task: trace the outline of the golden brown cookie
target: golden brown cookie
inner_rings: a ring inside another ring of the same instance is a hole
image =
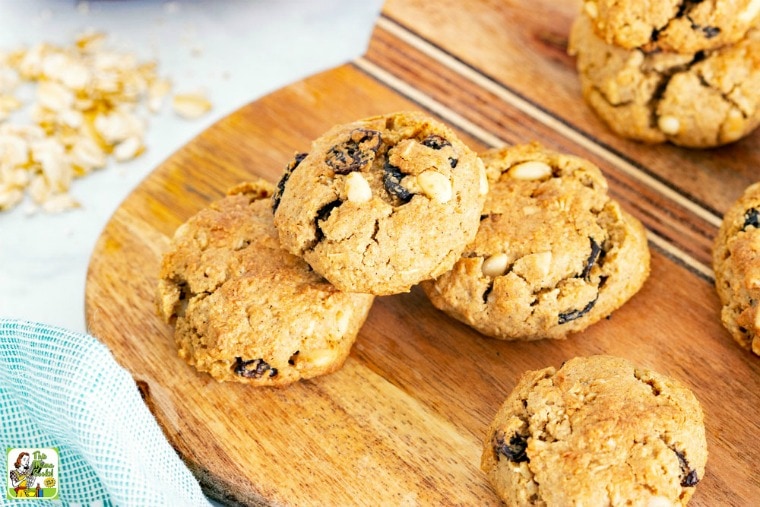
[[[607,43],[628,49],[643,48],[648,51],[657,50],[684,53],[694,53],[735,43],[743,37],[750,27],[756,24],[760,13],[760,3],[756,0],[659,0],[646,2],[638,0],[584,0],[583,10],[590,18],[596,34]]]
[[[534,505],[563,507],[572,505],[611,506],[664,506],[685,505],[705,473],[707,446],[701,405],[691,391],[679,382],[653,371],[636,367],[625,359],[608,356],[569,359],[559,370],[552,367],[526,372],[498,411],[484,438],[481,466],[499,496],[510,506]]]
[[[731,46],[688,54],[661,52],[647,53],[639,49],[626,49],[605,43],[594,33],[588,16],[582,15],[574,22],[569,41],[569,52],[576,56],[583,96],[591,107],[613,132],[623,137],[651,143],[670,142],[684,147],[705,148],[718,146],[737,141],[755,129],[760,121],[760,30],[753,28],[740,40]]]
[[[750,186],[725,214],[714,245],[713,254],[713,262],[716,288],[723,306],[721,314],[723,324],[737,342],[744,348],[760,355],[760,281],[760,182]]]
[[[207,372],[217,380],[245,382],[256,385],[279,386],[333,372],[343,364],[370,309],[374,295],[342,293],[311,270],[303,260],[281,249],[272,221],[271,206],[272,185],[261,180],[236,186],[225,197],[199,212],[178,228],[162,261],[158,291],[159,311],[166,321],[175,324],[175,339],[181,357],[200,371]]]
[[[401,112],[374,117],[336,126],[314,141],[308,154],[301,154],[291,163],[279,184],[274,201],[274,222],[283,245],[289,252],[303,257],[316,271],[342,290],[382,295],[409,291],[412,285],[447,271],[460,255],[464,247],[475,235],[487,185],[482,165],[477,156],[447,126],[419,112]]]
[[[490,182],[490,189],[482,214],[478,233],[451,271],[420,285],[436,307],[489,336],[509,340],[520,339],[563,338],[569,333],[579,331],[607,316],[624,303],[639,290],[648,276],[650,256],[644,229],[640,222],[625,212],[607,195],[607,183],[599,169],[586,160],[554,152],[535,143],[489,150],[481,154]]]

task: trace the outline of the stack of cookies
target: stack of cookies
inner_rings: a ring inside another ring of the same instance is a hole
[[[607,316],[639,290],[649,274],[649,253],[644,227],[607,195],[607,184],[600,170],[588,161],[548,150],[536,143],[492,149],[477,155],[444,125],[419,113],[394,113],[335,127],[313,143],[310,153],[297,156],[280,182],[274,201],[274,221],[283,248],[300,257],[338,289],[381,296],[405,292],[418,283],[436,307],[488,336],[508,340],[563,338]]]
[[[649,253],[644,227],[607,195],[607,184],[600,170],[588,161],[548,150],[536,143],[492,149],[478,155],[443,124],[419,112],[397,112],[337,125],[312,142],[309,153],[298,153],[289,164],[276,187],[262,181],[242,184],[179,227],[162,262],[158,291],[159,312],[173,326],[181,358],[219,380],[278,386],[335,371],[344,363],[375,297],[402,293],[419,284],[436,307],[487,336],[508,340],[563,338],[606,317],[639,290],[649,274]]]
[[[189,364],[221,381],[234,381],[263,386],[281,386],[334,371],[344,363],[376,297],[406,292],[419,284],[434,306],[487,336],[506,340],[562,338],[607,316],[639,290],[649,274],[650,257],[644,227],[609,197],[603,173],[589,161],[549,150],[536,143],[490,149],[477,155],[445,125],[419,112],[401,112],[378,116],[336,126],[312,142],[309,152],[296,154],[275,187],[262,180],[238,185],[178,228],[163,259],[158,287],[159,312],[174,327],[179,353]],[[608,355],[571,359],[564,366],[525,373],[494,419],[483,442],[482,468],[499,496],[511,505],[634,504],[685,505],[703,474],[707,455],[701,408],[691,392],[675,381]]]
[[[755,129],[760,121],[760,29],[758,25],[760,2],[753,0],[732,0],[696,1],[664,0],[656,2],[642,2],[635,0],[585,0],[583,10],[573,25],[569,42],[569,52],[577,57],[577,67],[584,97],[594,111],[617,135],[649,143],[670,142],[684,147],[709,148],[737,141]]]
[[[189,364],[221,381],[233,381],[265,386],[281,386],[334,371],[343,364],[376,296],[409,291],[413,285],[449,271],[477,231],[488,186],[482,161],[444,125],[420,113],[395,113],[335,126],[313,142],[309,153],[297,153],[275,188],[264,180],[242,184],[180,226],[163,258],[158,286],[159,313],[174,326],[179,353]]]

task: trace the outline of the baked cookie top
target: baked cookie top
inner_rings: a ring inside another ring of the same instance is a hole
[[[159,312],[167,322],[175,324],[175,338],[180,356],[197,369],[221,381],[236,381],[259,385],[279,386],[334,371],[342,365],[371,306],[374,295],[342,293],[311,270],[305,261],[281,249],[272,221],[271,206],[272,185],[260,180],[234,187],[226,197],[201,210],[178,228],[162,261],[157,293]]]
[[[552,506],[585,505],[640,506],[685,505],[705,473],[707,446],[702,412],[699,402],[689,389],[676,380],[644,368],[639,368],[624,359],[610,356],[593,356],[570,359],[558,369],[552,367],[524,373],[497,413],[484,438],[481,466],[496,491],[508,505],[541,505]]]
[[[445,125],[419,112],[401,112],[373,117],[334,127],[313,142],[309,154],[298,154],[280,181],[274,200],[274,222],[283,245],[289,252],[303,257],[316,271],[342,290],[382,295],[405,292],[418,282],[438,275],[450,269],[476,231],[487,187],[483,166],[477,156]]]
[[[748,187],[742,195],[725,214],[714,245],[713,254],[713,262],[716,288],[723,306],[721,314],[723,324],[742,347],[760,356],[760,312],[758,306],[760,299],[760,182]]]
[[[751,132],[760,121],[760,30],[752,28],[735,45],[688,54],[661,52],[647,53],[639,49],[626,49],[606,43],[594,33],[588,16],[582,15],[576,19],[570,34],[569,51],[575,56],[583,94],[586,100],[611,130],[621,136],[651,143],[670,142],[684,147],[703,148],[718,146],[736,141]]]
[[[623,211],[607,194],[607,184],[599,168],[584,159],[551,151],[536,143],[489,150],[481,154],[490,182],[490,189],[482,214],[478,233],[451,271],[420,285],[435,306],[486,335],[502,339],[564,338],[568,333],[579,331],[607,316],[637,292],[649,274],[649,253],[645,232],[640,222]]]
[[[756,24],[760,10],[760,3],[756,0],[660,0],[648,2],[637,0],[585,0],[583,9],[592,21],[595,32],[607,43],[629,49],[642,48],[647,51],[657,50],[684,53],[693,53],[734,43],[743,37],[750,27]]]

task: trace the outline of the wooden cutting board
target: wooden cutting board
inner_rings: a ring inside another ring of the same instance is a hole
[[[720,150],[686,150],[667,145],[650,146],[615,138],[582,102],[573,60],[566,55],[567,36],[580,1],[532,0],[506,1],[388,0],[365,55],[355,61],[294,84],[240,109],[197,137],[162,164],[124,201],[104,230],[92,254],[86,289],[86,315],[89,331],[109,346],[119,362],[132,373],[169,440],[200,480],[208,495],[230,504],[343,505],[493,505],[499,503],[479,469],[481,442],[488,424],[522,371],[558,365],[573,356],[611,353],[679,379],[692,388],[705,409],[710,454],[706,475],[697,487],[692,506],[751,505],[760,499],[760,359],[737,347],[719,322],[720,305],[713,286],[710,251],[722,214],[747,185],[760,178],[760,133]],[[648,227],[653,272],[641,292],[609,318],[566,340],[511,343],[488,339],[434,309],[418,288],[401,295],[378,298],[345,366],[334,374],[277,390],[219,383],[187,366],[176,354],[171,331],[155,314],[154,295],[160,258],[177,226],[238,182],[260,176],[276,182],[295,151],[307,151],[311,140],[336,123],[403,109],[422,109],[453,126],[474,149],[538,140],[553,149],[585,157],[602,167],[615,198]]]

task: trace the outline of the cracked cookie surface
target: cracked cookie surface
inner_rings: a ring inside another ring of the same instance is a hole
[[[498,411],[484,438],[481,466],[497,493],[509,506],[558,506],[577,505],[636,506],[685,505],[693,494],[697,483],[704,477],[707,454],[706,437],[701,406],[692,392],[678,381],[653,371],[637,367],[625,359],[609,356],[591,356],[571,359],[558,369],[552,367],[524,373]]]
[[[686,54],[663,52],[647,53],[639,49],[626,49],[608,44],[594,34],[588,16],[582,15],[575,20],[570,36],[569,53],[575,55],[583,96],[590,106],[612,131],[621,136],[649,143],[670,142],[684,147],[709,148],[737,141],[754,130],[760,122],[760,30],[752,28],[736,44],[713,50]]]
[[[596,34],[607,43],[628,49],[641,48],[649,52],[658,50],[682,53],[693,53],[732,44],[741,39],[752,26],[756,25],[760,11],[760,0],[659,0],[651,2],[643,2],[639,0],[584,0],[583,11],[590,19]]]
[[[722,304],[721,317],[723,324],[735,340],[744,348],[760,356],[760,253],[760,182],[747,188],[743,194],[725,214],[714,245],[713,254],[713,264],[715,275],[715,285]]]
[[[206,372],[219,381],[238,381],[256,385],[279,386],[333,372],[343,364],[370,309],[374,295],[342,293],[311,270],[304,261],[281,248],[272,222],[271,205],[272,185],[260,180],[239,185],[231,190],[226,197],[201,210],[178,228],[162,261],[157,293],[159,312],[166,321],[175,325],[174,335],[180,356],[199,371]]]
[[[650,256],[644,229],[640,222],[625,212],[607,194],[607,184],[600,170],[588,161],[548,150],[536,143],[489,150],[480,155],[485,164],[490,186],[477,234],[451,271],[421,285],[434,306],[488,336],[509,340],[523,339],[560,338],[585,328],[610,314],[639,290],[648,276]]]
[[[274,222],[284,247],[292,253],[303,257],[313,269],[342,290],[383,295],[409,291],[412,285],[447,271],[459,257],[464,247],[475,235],[487,187],[487,182],[481,160],[447,126],[419,112],[401,112],[373,117],[334,127],[313,142],[308,154],[301,154],[288,166],[275,197]]]

